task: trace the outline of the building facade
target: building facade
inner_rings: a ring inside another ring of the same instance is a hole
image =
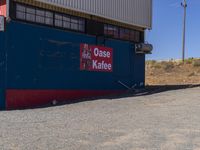
[[[152,0],[55,0],[4,0],[0,2],[0,13],[2,22],[0,36],[0,109],[13,109],[33,107],[48,104],[54,101],[72,101],[76,99],[106,95],[124,92],[132,88],[143,88],[145,84],[145,52],[136,53],[136,45],[145,41],[145,29],[151,29]]]

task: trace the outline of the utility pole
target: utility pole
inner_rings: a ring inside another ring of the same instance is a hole
[[[183,18],[184,16],[183,21],[183,40],[182,43],[183,41],[182,46],[182,60],[184,64],[185,58],[185,37],[186,23],[186,12],[187,4],[186,0],[182,0],[184,1],[181,3],[181,5],[184,9],[184,14]]]

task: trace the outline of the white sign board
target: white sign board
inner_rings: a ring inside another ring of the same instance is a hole
[[[5,30],[5,20],[4,16],[0,16],[0,32]]]

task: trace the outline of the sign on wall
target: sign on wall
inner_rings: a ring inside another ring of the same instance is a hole
[[[4,16],[0,16],[0,32],[5,30],[5,20]]]
[[[81,44],[80,47],[80,70],[92,71],[105,72],[112,72],[113,70],[113,49],[111,48],[100,46],[91,45],[85,44]]]

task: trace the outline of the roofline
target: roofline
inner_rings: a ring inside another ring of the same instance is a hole
[[[97,21],[102,21],[106,23],[114,23],[112,24],[116,25],[129,28],[134,29],[142,30],[143,31],[147,29],[151,30],[152,28],[152,19],[150,18],[151,19],[151,23],[150,26],[134,24],[130,23],[126,21],[120,21],[114,18],[110,17],[106,17],[102,15],[93,13],[88,13],[87,11],[75,9],[70,7],[64,7],[64,6],[53,3],[52,2],[50,3],[41,2],[36,0],[14,0],[14,1],[26,4],[32,5],[34,6],[43,8],[60,12],[66,12],[70,14],[71,15],[76,15],[85,18],[89,19],[93,19]],[[151,4],[152,2],[152,0],[151,0]],[[58,9],[61,8],[63,9]],[[6,0],[8,1],[10,0]]]
[[[152,25],[148,26],[135,24],[130,23],[126,21],[120,21],[111,17],[106,17],[102,15],[93,13],[91,13],[93,12],[89,13],[87,11],[76,9],[69,7],[64,6],[66,7],[64,7],[60,5],[53,3],[50,4],[52,5],[56,5],[54,6],[61,7],[67,9],[69,9],[75,11],[84,13],[88,15],[98,16],[99,17],[115,21],[120,23],[124,23],[129,25],[138,27],[147,29],[151,29],[152,27]],[[47,2],[46,4],[48,5]],[[152,23],[152,18],[151,21]],[[152,0],[151,1],[152,3]]]

